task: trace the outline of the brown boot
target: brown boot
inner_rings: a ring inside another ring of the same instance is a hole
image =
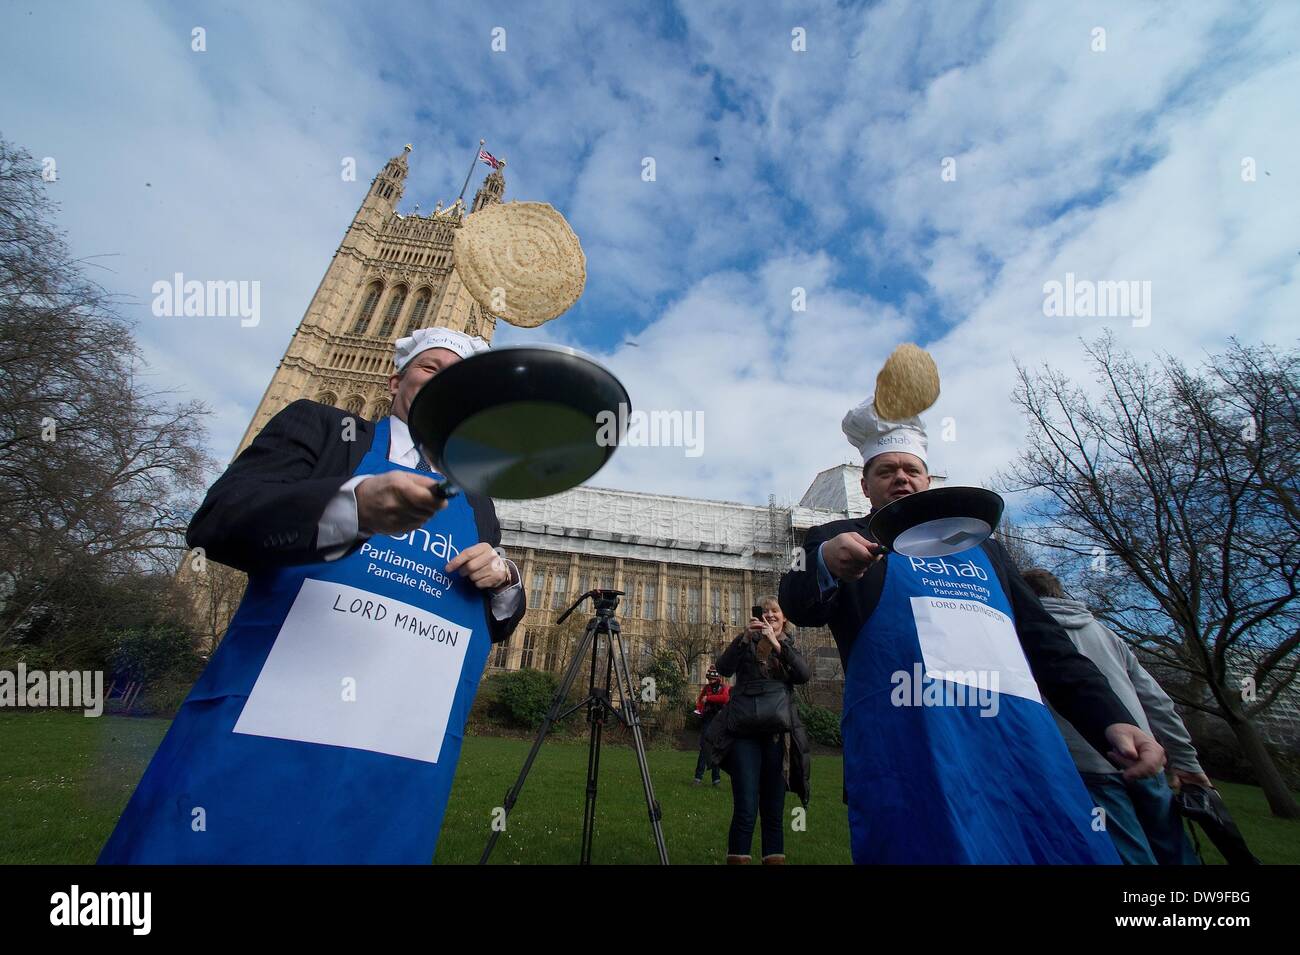
[[[786,862],[786,858],[784,854],[773,854],[762,857],[762,865],[784,865]]]
[[[726,863],[729,865],[742,865],[751,863],[751,855],[738,855],[728,854],[726,858]]]

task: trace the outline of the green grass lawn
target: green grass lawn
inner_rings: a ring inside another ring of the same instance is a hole
[[[579,860],[587,760],[587,743],[546,741],[491,857],[494,863],[575,863]],[[713,788],[706,773],[704,786],[692,786],[696,753],[656,748],[647,751],[652,781],[663,812],[662,823],[670,861],[675,864],[723,863],[732,804],[729,778],[724,772],[721,785]],[[435,859],[439,863],[477,862],[488,837],[492,808],[500,806],[522,767],[530,742],[490,737],[470,737],[466,742]],[[607,744],[602,748],[593,855],[593,862],[645,864],[658,862],[634,750],[629,746]],[[805,816],[805,831],[790,831],[791,813],[800,804],[796,796],[786,794],[786,850],[789,863],[849,863],[847,810],[841,801],[841,759],[828,757],[813,760],[813,796]],[[762,851],[757,832],[752,847],[756,856]]]
[[[0,712],[0,863],[93,863],[168,725],[166,721],[108,716],[89,720],[77,714],[52,711],[36,713]],[[577,862],[579,854],[587,752],[585,743],[555,740],[546,742],[491,860],[500,864]],[[518,774],[529,747],[527,740],[472,736],[466,741],[435,861],[439,863],[476,863],[488,836],[491,816]],[[664,815],[663,826],[670,859],[674,864],[722,863],[731,804],[728,776],[718,788],[691,786],[695,753],[656,748],[648,752],[651,774]],[[593,860],[600,863],[653,863],[657,861],[633,750],[609,743],[603,748]],[[847,813],[840,800],[841,761],[833,756],[814,757],[813,795],[803,832],[785,831],[789,863],[849,863]],[[1267,863],[1300,864],[1300,825],[1272,818],[1259,788],[1222,782],[1219,788],[1253,850]],[[1222,862],[1213,848],[1201,842],[1207,861]],[[787,796],[787,818],[799,801]]]

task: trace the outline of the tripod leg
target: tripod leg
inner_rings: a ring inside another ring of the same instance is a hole
[[[545,737],[558,717],[569,692],[584,661],[583,657],[589,644],[593,642],[596,622],[592,621],[587,627],[581,645],[574,654],[562,680],[551,706],[515,783],[507,793],[503,806],[505,817],[502,821],[503,828],[499,830],[494,826],[478,863],[486,864],[516,802]]]
[[[604,723],[612,713],[610,690],[613,662],[607,629],[598,619],[595,623],[595,635],[592,648],[591,675],[591,693],[589,697],[588,715],[591,726],[583,832],[580,863],[584,865],[590,864],[595,825],[599,767]],[[595,692],[596,668],[600,652],[602,632],[606,635],[606,658],[604,688],[603,693]]]
[[[662,815],[661,809],[655,797],[644,744],[636,699],[636,691],[628,664],[618,624],[614,622],[610,642],[611,659],[617,659],[618,683],[625,711],[624,720],[631,728],[654,838],[661,865],[669,864],[661,823]]]
[[[594,834],[595,816],[601,743],[602,743],[604,714],[600,713],[598,719],[593,719],[590,730],[587,777],[586,782],[582,836],[580,856],[580,865],[590,865]]]

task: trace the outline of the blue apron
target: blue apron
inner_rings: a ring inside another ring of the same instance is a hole
[[[877,607],[859,632],[847,662],[842,730],[852,852],[855,863],[965,864],[1115,864],[1120,861],[1106,832],[1095,830],[1093,805],[1048,709],[1041,701],[1015,634],[1011,608],[988,556],[978,547],[941,559],[920,560],[894,553],[887,557],[885,585]]]
[[[463,730],[489,650],[486,601],[468,580],[442,571],[449,559],[479,541],[472,508],[461,494],[422,528],[396,537],[378,535],[339,560],[254,573],[225,637],[174,720],[98,860],[102,863],[430,863],[433,856],[459,756]],[[406,469],[387,460],[390,426],[386,418],[375,427],[373,443],[354,474],[375,474]],[[417,701],[434,719],[383,720],[398,699]],[[368,720],[358,718],[358,700],[377,707]]]

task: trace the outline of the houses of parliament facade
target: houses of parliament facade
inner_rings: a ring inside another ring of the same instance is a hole
[[[496,503],[506,550],[520,568],[530,608],[509,642],[493,647],[488,672],[527,667],[555,671],[564,666],[589,613],[577,613],[560,629],[555,618],[581,594],[596,587],[625,591],[617,612],[633,665],[644,665],[655,650],[673,649],[691,681],[701,682],[707,665],[746,623],[756,599],[772,592],[808,528],[827,521],[866,514],[869,507],[858,485],[860,467],[845,464],[820,472],[798,506],[756,505],[583,487],[550,498]],[[492,339],[496,323],[471,297],[453,269],[453,237],[467,214],[502,200],[506,184],[500,168],[488,173],[467,211],[461,201],[424,215],[398,213],[412,154],[409,145],[374,177],[259,404],[238,449],[242,451],[273,415],[296,399],[309,398],[375,420],[390,413],[387,380],[393,368],[393,342],[418,327],[443,326]],[[814,664],[815,676],[830,684],[839,677],[839,659],[826,631],[802,631],[799,641]]]

